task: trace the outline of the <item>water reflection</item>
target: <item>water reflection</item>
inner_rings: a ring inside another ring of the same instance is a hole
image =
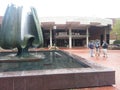
[[[49,69],[53,69],[68,68],[84,68],[88,67],[88,66],[81,62],[81,63],[79,62],[74,58],[61,51],[39,51],[41,52],[37,52],[37,55],[37,57],[38,55],[40,59],[37,61],[29,61],[23,62],[25,61],[17,62],[8,62],[10,63],[6,62],[0,62],[0,71],[5,71],[3,72],[8,71],[17,71],[30,70],[34,70]],[[32,54],[36,54],[36,53],[31,53]]]

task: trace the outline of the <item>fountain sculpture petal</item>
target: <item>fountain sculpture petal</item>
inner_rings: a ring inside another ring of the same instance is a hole
[[[43,44],[43,38],[42,29],[41,29],[39,21],[35,8],[31,7],[32,8],[27,9],[21,6],[17,7],[15,5],[11,4],[12,5],[8,5],[8,6],[5,13],[2,23],[2,27],[0,33],[0,46],[4,49],[10,49],[17,48],[18,50],[18,51],[17,55],[20,56],[24,56],[29,55],[28,49],[30,48],[28,47],[41,47]]]

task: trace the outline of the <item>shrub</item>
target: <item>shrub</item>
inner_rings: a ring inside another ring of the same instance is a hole
[[[112,43],[115,45],[116,45],[120,44],[120,40],[116,40]]]

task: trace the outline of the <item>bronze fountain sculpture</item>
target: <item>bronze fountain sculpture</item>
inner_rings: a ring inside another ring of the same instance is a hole
[[[32,8],[27,8],[20,6],[18,7],[13,4],[12,5],[8,5],[8,6],[5,13],[2,24],[2,27],[0,33],[0,46],[4,49],[11,49],[16,48],[18,49],[17,56],[21,57],[22,56],[24,57],[29,56],[28,48],[29,49],[31,47],[41,47],[43,44],[43,38],[42,29],[41,29],[39,21],[35,8],[31,7]]]

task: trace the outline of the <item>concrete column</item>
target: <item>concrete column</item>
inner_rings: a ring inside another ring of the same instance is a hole
[[[50,27],[50,48],[52,45],[52,29]]]
[[[106,37],[107,33],[107,29],[105,29],[104,34],[104,40],[106,41],[107,40]]]
[[[87,26],[86,33],[86,47],[88,47],[89,39],[89,33],[88,28]]]
[[[69,48],[72,48],[72,30],[73,29],[69,28]]]

